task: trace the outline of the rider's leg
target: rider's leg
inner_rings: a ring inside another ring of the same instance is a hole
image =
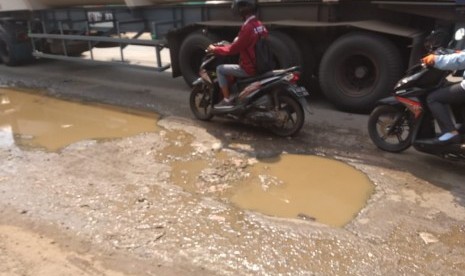
[[[458,133],[450,115],[449,108],[449,104],[465,102],[465,91],[459,83],[453,85],[439,89],[440,90],[435,91],[428,96],[427,101],[429,107],[433,115],[437,120],[443,134],[439,138],[440,141],[446,141],[451,139],[455,137]]]
[[[217,74],[218,82],[225,100],[227,102],[231,101],[230,100],[230,94],[227,77],[226,76],[244,77],[248,77],[249,76],[239,65],[235,64],[225,64],[217,66]]]

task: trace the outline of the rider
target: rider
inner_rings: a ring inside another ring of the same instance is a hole
[[[449,104],[461,104],[465,103],[465,72],[464,74],[464,79],[459,83],[444,87],[437,90],[428,95],[427,100],[428,105],[433,115],[436,119],[443,134],[432,142],[439,144],[461,143],[461,137],[453,122],[449,110]],[[455,53],[443,55],[437,55],[431,54],[423,58],[422,61],[425,65],[432,66],[441,70],[461,70],[465,69],[465,51],[460,51]]]
[[[239,54],[239,64],[225,64],[217,66],[217,77],[223,96],[223,100],[213,107],[220,109],[233,107],[233,100],[230,95],[227,76],[242,77],[248,77],[256,75],[255,54],[255,46],[260,35],[267,36],[268,32],[261,22],[255,17],[256,9],[256,0],[233,0],[232,5],[232,9],[235,14],[239,14],[242,18],[244,22],[237,36],[232,44],[221,46],[209,45],[208,51],[218,55],[234,55]]]

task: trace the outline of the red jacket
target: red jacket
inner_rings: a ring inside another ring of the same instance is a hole
[[[244,23],[241,28],[237,37],[232,44],[224,46],[219,46],[214,49],[214,53],[220,55],[234,55],[239,54],[239,64],[243,70],[252,76],[256,74],[255,55],[255,45],[260,35],[267,36],[268,32],[264,25],[254,16],[250,16]]]

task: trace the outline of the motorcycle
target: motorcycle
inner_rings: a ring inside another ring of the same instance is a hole
[[[396,85],[392,96],[382,99],[378,103],[376,108],[371,112],[368,122],[368,129],[369,135],[373,143],[379,148],[385,151],[397,153],[405,150],[412,146],[418,151],[443,157],[455,160],[465,160],[465,139],[465,129],[463,126],[465,110],[465,105],[451,106],[451,112],[454,118],[457,123],[462,123],[462,127],[459,130],[462,142],[454,144],[443,144],[433,143],[432,139],[438,136],[435,120],[430,111],[427,105],[426,98],[429,93],[443,87],[452,84],[446,79],[452,72],[439,70],[432,67],[428,67],[422,64],[417,64],[408,70],[405,75]],[[439,54],[449,53],[452,51],[438,48],[429,52]]]
[[[199,78],[194,82],[190,97],[190,109],[197,119],[205,121],[211,120],[216,115],[267,128],[276,135],[284,137],[296,135],[303,126],[305,119],[305,110],[307,110],[307,103],[305,99],[309,94],[305,88],[297,85],[300,76],[299,67],[293,67],[281,70],[274,70],[261,75],[247,78],[238,78],[230,87],[231,94],[234,98],[234,107],[225,110],[215,109],[214,105],[220,102],[223,98],[216,76],[216,67],[220,64],[225,62],[222,58],[206,52],[200,67]]]

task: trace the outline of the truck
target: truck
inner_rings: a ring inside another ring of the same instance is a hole
[[[301,65],[301,81],[311,92],[320,91],[329,101],[342,110],[353,112],[366,112],[372,109],[377,100],[389,94],[395,83],[408,67],[418,62],[425,53],[424,40],[433,30],[446,33],[444,40],[445,45],[456,27],[465,22],[465,6],[463,2],[450,0],[409,0],[257,0],[257,15],[270,31],[269,39],[277,68]],[[17,66],[40,58],[97,63],[106,62],[93,59],[93,49],[100,47],[120,47],[120,61],[107,61],[113,65],[146,66],[132,65],[125,60],[124,51],[130,44],[155,48],[154,66],[150,68],[161,72],[171,67],[172,77],[182,77],[189,86],[198,76],[198,69],[206,48],[209,44],[223,40],[232,41],[243,23],[231,11],[231,1],[224,1],[126,0],[0,0],[0,61],[9,66]],[[160,52],[168,48],[170,60],[168,65],[162,63]],[[91,59],[80,58],[83,52],[90,52]],[[150,34],[149,39],[143,38],[145,34]]]

